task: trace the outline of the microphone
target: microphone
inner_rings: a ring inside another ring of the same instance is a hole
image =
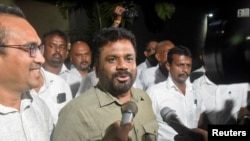
[[[161,117],[164,119],[162,120],[168,124],[171,124],[172,121],[174,121],[180,124],[182,124],[182,122],[181,122],[176,114],[176,111],[171,109],[172,108],[166,107],[165,107],[160,111]]]
[[[131,101],[124,103],[121,108],[122,115],[121,126],[125,125],[127,123],[132,121],[138,111],[138,107],[137,107],[136,103],[135,103]]]
[[[176,111],[171,109],[172,108],[166,107],[164,107],[160,112],[162,118],[164,122],[165,122],[170,126],[179,134],[183,134],[188,130],[190,129],[186,127],[180,120],[176,114]]]

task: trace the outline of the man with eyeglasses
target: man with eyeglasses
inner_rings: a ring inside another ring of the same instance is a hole
[[[17,7],[0,4],[0,75],[0,140],[17,141],[50,141],[50,136],[54,127],[52,117],[46,104],[36,95],[29,93],[29,90],[39,86],[39,80],[41,76],[40,72],[41,66],[45,61],[42,54],[43,45],[40,47],[41,41],[35,30],[32,26],[26,19],[22,11]]]
[[[146,43],[146,47],[144,53],[144,54],[146,58],[144,62],[140,63],[137,67],[140,71],[141,70],[152,67],[157,65],[157,60],[155,58],[155,50],[156,46],[158,43],[158,41],[152,40]]]
[[[173,48],[175,46],[173,42],[169,40],[163,40],[158,43],[156,47],[156,51],[155,56],[159,64],[153,67],[142,70],[140,74],[139,75],[139,79],[141,82],[141,83],[143,90],[147,90],[150,87],[158,83],[166,80],[168,76],[168,71],[165,66],[166,60],[167,62],[168,51]]]

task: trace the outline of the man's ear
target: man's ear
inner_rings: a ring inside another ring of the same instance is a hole
[[[69,52],[71,51],[67,50],[66,52],[66,56],[69,56],[71,54]]]
[[[165,64],[165,66],[169,73],[170,69],[170,65],[167,61]]]
[[[144,51],[144,56],[147,57],[148,57],[147,51]]]
[[[155,57],[158,62],[160,61],[159,53],[155,53]]]
[[[97,78],[99,78],[99,75],[98,77],[99,71],[98,73],[99,70],[96,64],[94,64],[94,68],[93,68],[95,72]]]
[[[72,62],[72,58],[73,57],[69,56],[70,62]]]

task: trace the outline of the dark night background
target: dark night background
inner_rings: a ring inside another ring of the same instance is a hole
[[[150,40],[154,39],[159,41],[164,40],[172,40],[176,44],[180,44],[186,46],[192,50],[193,56],[193,69],[197,68],[202,64],[199,60],[199,54],[200,48],[204,46],[204,41],[206,34],[207,21],[206,20],[206,14],[212,10],[219,7],[226,6],[218,3],[206,0],[199,1],[195,0],[184,1],[180,0],[148,0],[144,1],[134,0],[133,2],[138,5],[138,9],[139,17],[134,20],[132,25],[128,26],[128,29],[132,31],[135,35],[137,40],[137,49],[138,51],[137,64],[141,63],[145,58],[143,52],[145,47],[145,43]],[[83,9],[92,7],[95,1],[100,3],[105,2],[129,2],[132,0],[114,0],[110,1],[106,0],[95,0],[91,1],[73,0],[35,0],[38,1],[45,2],[58,7],[58,3],[63,2],[69,6],[70,5],[75,2],[77,2],[76,9],[70,10],[68,18],[69,26],[67,33],[73,33],[73,35],[77,36],[77,32],[82,34],[85,36],[90,36],[84,32],[89,28],[89,18],[86,13]],[[154,4],[158,2],[166,2],[174,4],[175,8],[175,11],[170,19],[162,20],[157,17],[154,7]],[[25,13],[29,13],[33,8],[29,6],[24,8]],[[27,2],[32,0],[17,0],[18,3],[22,3]],[[26,11],[27,8],[31,9],[30,11]],[[49,24],[47,21],[43,24]],[[226,1],[227,5],[230,3]],[[222,0],[217,2],[223,2]]]
[[[175,11],[170,19],[166,19],[166,21],[161,20],[156,14],[153,5],[160,0],[152,1],[154,0],[149,0],[145,1],[132,1],[138,5],[138,11],[139,17],[133,20],[133,24],[127,27],[130,30],[135,34],[137,41],[137,46],[138,54],[137,63],[143,62],[145,58],[143,52],[145,47],[145,43],[150,40],[153,39],[160,41],[163,40],[171,40],[176,44],[180,44],[186,46],[192,50],[193,56],[193,69],[200,67],[201,63],[199,59],[199,52],[201,47],[203,47],[205,35],[206,35],[206,14],[215,8],[219,7],[220,5],[216,3],[212,3],[207,1],[203,1],[197,2],[191,1],[185,2],[177,0],[171,0],[165,1],[175,5]],[[71,30],[86,30],[80,28],[89,28],[86,26],[80,26],[76,23],[83,23],[87,20],[78,21],[80,20],[77,15],[77,11],[73,11],[71,15],[74,19],[69,21],[73,21],[75,19],[79,19],[75,23],[71,22]],[[91,5],[84,2],[83,6]],[[82,13],[78,15],[82,17]]]

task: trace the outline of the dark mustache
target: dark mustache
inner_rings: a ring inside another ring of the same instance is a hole
[[[88,61],[83,61],[79,64],[88,64]]]
[[[51,56],[59,55],[62,59],[62,55],[60,53],[56,53]]]
[[[30,68],[33,69],[39,69],[43,66],[42,65],[41,63],[34,63],[36,64],[31,64]]]
[[[189,74],[188,73],[184,73],[179,75],[181,78],[182,76],[189,77]]]
[[[123,71],[119,71],[115,73],[112,75],[113,77],[124,76],[129,76],[131,79],[132,75],[130,72],[129,72],[125,70],[121,70]]]

